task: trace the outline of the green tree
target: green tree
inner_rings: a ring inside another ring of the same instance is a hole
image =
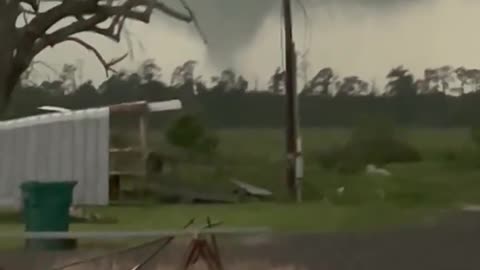
[[[330,88],[332,84],[333,84],[336,77],[334,72],[332,68],[328,67],[322,69],[306,84],[304,90],[303,88],[302,94],[307,95],[314,94],[312,93],[318,92],[322,95],[326,96],[330,95]]]
[[[413,76],[409,71],[402,66],[398,67],[393,69],[388,73],[387,78],[389,81],[387,85],[387,90],[389,95],[398,96],[416,96],[417,92],[415,80]]]
[[[202,124],[199,119],[191,115],[184,115],[175,121],[168,129],[166,133],[167,141],[172,145],[185,150],[191,154],[196,153],[205,154],[211,156],[215,151],[219,143],[218,137],[213,134],[207,132],[206,128]]]
[[[286,74],[284,70],[283,71],[280,67],[275,70],[275,73],[271,76],[269,84],[269,90],[275,94],[281,94],[285,92],[285,78]]]
[[[197,145],[200,140],[205,134],[205,129],[198,119],[190,115],[186,115],[181,117],[173,123],[173,125],[168,129],[166,134],[168,142],[172,145],[189,150],[193,149]]]

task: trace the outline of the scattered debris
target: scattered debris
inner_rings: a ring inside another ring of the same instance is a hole
[[[370,164],[366,166],[366,173],[370,175],[388,176],[391,176],[391,173],[387,170],[382,168],[378,168],[374,165],[372,164]]]
[[[336,189],[337,195],[341,196],[341,194],[342,196],[345,190],[345,187],[343,186],[341,187],[340,187]]]
[[[234,194],[238,195],[242,197],[244,196],[257,198],[260,199],[270,198],[273,194],[272,192],[266,189],[255,186],[252,185],[238,180],[234,179],[230,181],[237,187],[234,191]]]
[[[108,220],[101,215],[102,214],[96,213],[88,212],[83,209],[79,207],[71,206],[69,209],[69,214],[71,219],[78,222],[104,222]]]
[[[56,112],[63,113],[72,112],[72,110],[61,107],[53,106],[42,106],[37,109],[44,111]]]
[[[153,182],[149,185],[149,189],[155,193],[156,198],[166,202],[176,203],[180,202],[181,203],[236,203],[235,199],[227,195],[217,194],[209,192],[203,192],[192,190],[191,188],[187,188],[176,185],[175,187],[171,185],[169,186],[164,183],[160,184]]]
[[[480,212],[480,205],[466,205],[462,207],[462,210],[468,212]]]

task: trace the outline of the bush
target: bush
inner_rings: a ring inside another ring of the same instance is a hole
[[[396,137],[395,130],[391,124],[387,122],[366,120],[353,129],[351,139],[343,146],[335,146],[327,150],[320,154],[320,161],[323,167],[327,169],[337,169],[342,172],[350,173],[360,171],[368,164],[384,165],[396,162],[416,162],[422,160],[419,152],[412,146],[407,143],[402,141]]]
[[[167,131],[166,134],[167,141],[172,145],[183,149],[191,153],[197,153],[211,155],[215,152],[219,144],[219,140],[217,136],[208,132],[199,120],[193,116],[185,115],[176,120]]]
[[[334,169],[338,164],[339,160],[341,160],[342,153],[343,149],[342,146],[337,145],[320,152],[318,158],[320,162],[322,167],[326,169]]]
[[[166,136],[169,143],[174,146],[185,149],[193,149],[198,143],[205,134],[205,129],[201,123],[194,117],[189,115],[185,115],[176,120],[173,124],[167,131]]]
[[[219,140],[217,136],[213,134],[207,134],[202,137],[198,142],[196,146],[196,151],[210,156],[214,154],[219,144]]]

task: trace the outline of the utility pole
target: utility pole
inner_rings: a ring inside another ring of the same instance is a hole
[[[285,33],[285,48],[286,70],[285,80],[286,98],[286,141],[287,159],[286,178],[288,191],[291,198],[301,202],[302,198],[301,184],[300,180],[302,176],[302,167],[300,152],[299,154],[301,148],[298,133],[298,115],[297,110],[296,67],[297,62],[295,48],[295,44],[293,40],[292,21],[292,17],[291,0],[283,0],[283,9]]]

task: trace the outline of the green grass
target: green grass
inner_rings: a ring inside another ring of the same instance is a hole
[[[318,159],[319,151],[344,142],[350,137],[350,129],[321,129],[312,128],[302,130],[304,157],[305,155],[305,197],[307,201],[317,201],[325,196],[331,196],[339,186],[346,187],[346,195],[337,203],[353,205],[377,203],[378,189],[393,193],[386,201],[393,204],[444,207],[466,202],[471,203],[480,202],[480,157],[467,129],[403,129],[398,132],[400,137],[419,150],[423,158],[422,162],[411,164],[392,164],[388,168],[394,175],[389,178],[374,177],[361,174],[347,175],[329,171],[322,168]],[[286,195],[284,172],[285,146],[284,131],[277,129],[231,129],[217,131],[220,138],[220,146],[217,159],[209,163],[181,163],[173,175],[164,177],[163,181],[170,183],[182,182],[197,190],[229,193],[233,187],[229,180],[233,178],[261,186],[272,190],[278,200],[285,201]],[[154,131],[150,137],[152,146],[160,152],[171,152],[172,148],[165,143],[162,132]]]
[[[204,223],[207,216],[214,220],[223,222],[223,226],[230,227],[268,227],[277,232],[320,232],[344,230],[361,230],[394,225],[400,222],[410,222],[428,213],[435,213],[439,210],[432,208],[413,208],[401,207],[385,204],[366,205],[353,207],[349,206],[336,206],[328,203],[316,202],[299,205],[282,203],[252,203],[233,205],[174,205],[166,206],[150,205],[134,207],[103,207],[90,209],[106,217],[115,217],[117,223],[107,224],[91,224],[85,223],[72,225],[72,231],[96,231],[127,230],[131,231],[138,230],[164,230],[179,229],[192,218],[196,218],[200,225]],[[0,224],[0,231],[22,231],[22,225],[18,223]]]
[[[410,208],[402,208],[385,205],[376,205],[356,207],[346,207],[330,205],[316,202],[300,205],[277,203],[255,203],[234,205],[192,206],[184,205],[140,207],[111,207],[96,210],[106,216],[115,216],[118,220],[118,224],[95,225],[81,224],[75,225],[72,229],[83,230],[103,229],[108,230],[156,230],[181,228],[190,218],[197,218],[200,223],[205,222],[205,218],[209,216],[214,220],[222,221],[226,227],[268,227],[277,232],[305,232],[368,229],[374,227],[381,227],[409,221],[435,210],[430,209]]]
[[[412,192],[425,199],[423,203],[455,203],[459,201],[480,202],[480,156],[474,153],[474,146],[467,129],[410,129],[400,130],[400,136],[420,151],[424,161],[413,164],[391,165],[387,168],[392,171],[393,177],[387,179],[367,176],[363,174],[348,175],[327,171],[322,168],[318,159],[318,152],[333,145],[345,142],[349,137],[350,131],[346,129],[304,129],[302,133],[304,140],[303,146],[305,158],[305,199],[315,201],[342,185],[348,190],[355,190],[357,201],[381,188],[399,193]],[[232,129],[218,131],[221,143],[217,160],[210,164],[180,164],[173,181],[182,181],[197,189],[203,190],[227,192],[232,188],[229,180],[233,178],[259,185],[272,190],[278,199],[285,199],[286,195],[284,173],[285,144],[283,131],[271,129]],[[154,133],[152,144],[160,151],[168,151],[160,133]],[[450,155],[455,155],[455,160],[447,160]]]
[[[221,192],[231,192],[232,186],[229,180],[234,178],[267,188],[274,192],[277,202],[202,206],[180,205],[154,205],[139,207],[110,207],[94,209],[104,215],[119,219],[117,224],[74,224],[71,230],[155,230],[180,228],[189,218],[210,216],[232,227],[267,226],[277,231],[329,231],[368,230],[421,221],[425,218],[437,217],[441,210],[452,208],[462,203],[480,203],[480,161],[467,129],[406,129],[400,131],[400,136],[418,149],[424,158],[422,162],[411,164],[392,164],[387,167],[394,175],[386,178],[357,174],[347,175],[324,170],[316,158],[318,151],[346,141],[351,133],[345,129],[303,129],[305,164],[305,193],[306,203],[298,205],[284,203],[286,197],[284,176],[284,135],[282,130],[264,129],[231,129],[217,131],[221,142],[218,156],[213,162],[195,163],[181,163],[169,179],[161,179],[166,182],[180,181],[198,190]],[[162,152],[169,152],[173,149],[165,144],[162,133],[153,131],[150,137],[152,146]],[[7,224],[0,221],[0,231],[17,231],[22,229],[21,224]],[[345,194],[339,198],[334,190],[341,186],[345,186]],[[386,199],[379,199],[378,190],[386,191]],[[330,203],[322,201],[326,197]]]
[[[339,206],[318,202],[299,205],[282,203],[255,203],[232,205],[179,205],[161,206],[155,205],[136,207],[105,207],[90,209],[107,217],[116,217],[117,223],[111,224],[71,224],[71,231],[135,231],[174,230],[182,228],[191,218],[196,218],[199,226],[205,224],[207,215],[214,221],[221,221],[224,227],[246,228],[251,227],[267,227],[272,229],[274,233],[291,232],[324,232],[347,231],[367,231],[391,228],[400,224],[418,223],[439,217],[440,209],[415,207],[415,208],[400,207],[386,204],[380,204],[356,206]],[[127,240],[84,240],[80,242],[82,248],[94,247],[117,248],[121,246],[132,245],[140,243],[146,239],[131,239]],[[22,248],[23,242],[18,239],[11,241],[1,241],[0,250]],[[23,225],[18,223],[0,224],[0,231],[19,232],[23,230]]]

